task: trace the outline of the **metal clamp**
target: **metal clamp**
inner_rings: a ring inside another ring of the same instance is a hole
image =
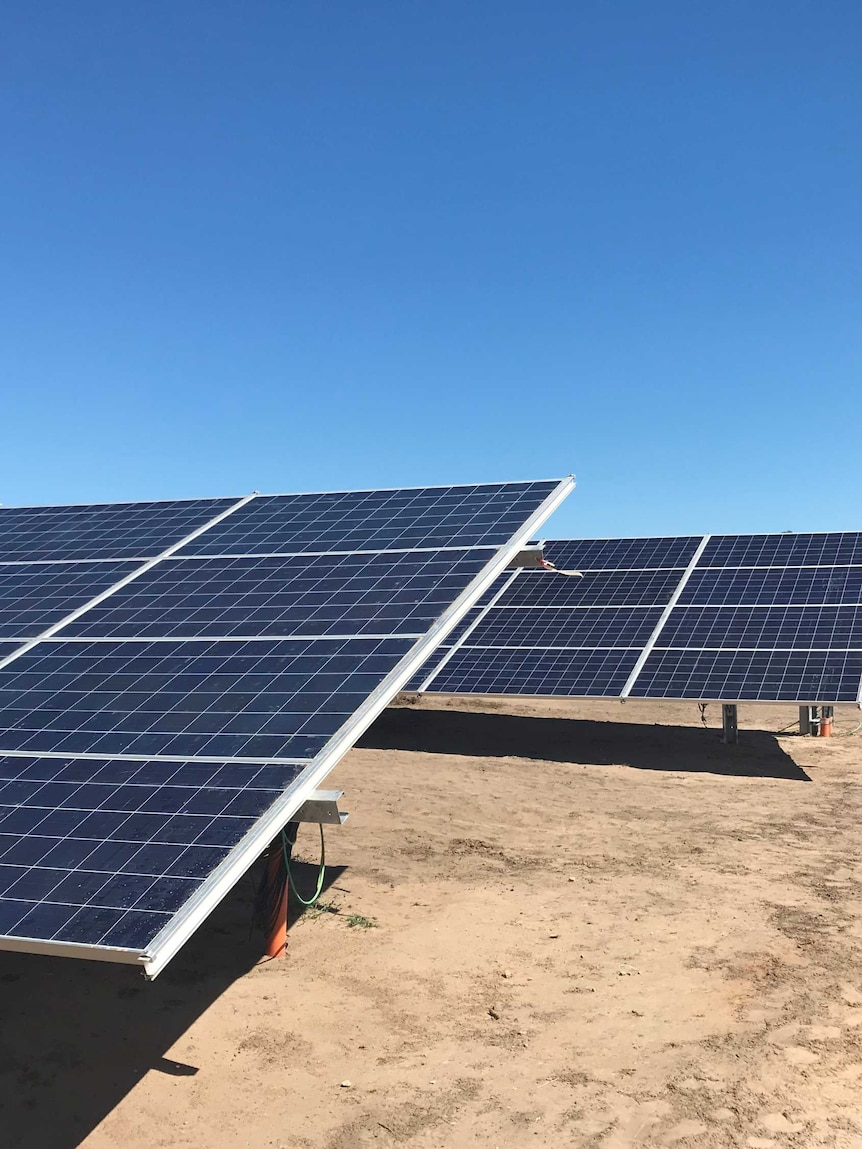
[[[349,816],[348,812],[343,812],[338,809],[338,800],[344,795],[342,790],[314,790],[291,819],[295,822],[300,822],[333,825],[342,825]]]

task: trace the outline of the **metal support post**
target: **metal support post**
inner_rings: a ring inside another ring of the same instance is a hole
[[[812,708],[809,706],[799,706],[799,733],[802,735],[810,735],[811,731]]]
[[[278,957],[285,953],[287,946],[289,882],[287,870],[301,822],[334,825],[343,825],[349,814],[338,809],[338,801],[344,792],[337,790],[318,790],[312,792],[285,828],[271,843],[266,854],[266,876],[263,891],[263,901],[265,908],[260,916],[265,919],[266,944],[265,953],[267,958]]]
[[[738,741],[738,717],[736,704],[724,704],[722,707],[722,730],[723,728],[722,741],[726,744],[736,744]]]
[[[292,822],[284,830],[284,842],[281,835],[277,836],[270,845],[267,855],[267,884],[271,890],[280,892],[267,925],[268,930],[265,948],[266,958],[280,957],[287,949],[288,909],[288,897],[289,889],[286,870],[286,862],[289,858],[297,835],[298,823]]]

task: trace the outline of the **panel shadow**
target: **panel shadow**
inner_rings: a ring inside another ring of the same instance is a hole
[[[171,1060],[164,1054],[233,982],[261,961],[263,938],[249,930],[260,862],[240,882],[155,981],[148,983],[134,967],[0,951],[0,1001],[3,1007],[0,1034],[0,1141],[5,1149],[74,1149],[151,1069],[174,1076],[194,1076],[200,1067]],[[294,865],[295,880],[302,891],[314,890],[318,867],[297,861]],[[325,889],[338,881],[345,867],[327,867]],[[304,907],[291,903],[291,922],[300,917]]]
[[[625,765],[638,769],[707,773],[744,777],[772,778],[807,782],[811,780],[784,750],[773,733],[745,728],[737,745],[723,745],[718,731],[708,728],[523,716],[498,713],[394,707],[386,710],[357,743],[357,747],[485,757],[514,757],[574,764]]]

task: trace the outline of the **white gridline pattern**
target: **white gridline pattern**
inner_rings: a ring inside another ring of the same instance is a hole
[[[223,643],[217,640],[129,643],[108,641],[95,643],[42,642],[7,668],[0,679],[0,701],[6,726],[2,748],[27,751],[88,752],[113,756],[125,754],[289,758],[312,757],[413,644],[413,639],[352,638],[326,641],[302,638]]]
[[[324,556],[317,558],[169,559],[65,628],[64,637],[220,637],[241,634],[289,635],[376,634],[395,636],[406,630],[418,638],[450,602],[485,566],[486,556],[463,551],[425,551],[419,556],[406,552],[383,555]]]
[[[112,560],[93,563],[82,561],[71,564],[38,564],[0,565],[0,636],[25,639],[33,637],[131,572],[136,564],[132,562]]]
[[[862,605],[862,567],[818,568],[737,568],[695,570],[680,600],[681,605],[740,606]]]
[[[469,488],[429,488],[412,491],[367,492],[345,492],[314,496],[258,496],[229,526],[226,522],[209,533],[203,545],[197,539],[188,554],[232,553],[250,555],[262,551],[269,552],[342,549],[346,550],[407,548],[432,543],[441,546],[491,544],[501,546],[527,518],[537,502],[553,493],[556,482],[481,486]]]
[[[750,566],[773,567],[862,565],[862,532],[827,532],[816,534],[742,535],[714,536],[703,556],[702,567],[743,567]]]
[[[762,650],[706,650],[655,649],[650,655],[630,694],[634,697],[709,699],[732,702],[742,701],[856,702],[862,675],[862,651]]]
[[[862,648],[862,606],[787,606],[757,607],[697,606],[687,605],[675,610],[663,629],[657,648],[698,648],[821,649],[828,650]]]
[[[149,558],[184,537],[239,500],[227,498],[153,503],[106,504],[95,506],[20,508],[0,508],[0,555],[5,560],[30,560],[47,557],[55,559],[111,557],[117,559],[132,557]]]

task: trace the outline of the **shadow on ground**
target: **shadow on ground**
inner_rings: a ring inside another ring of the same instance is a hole
[[[515,757],[576,764],[625,765],[639,769],[689,772],[804,781],[811,779],[784,750],[775,735],[767,731],[744,729],[738,745],[724,745],[715,729],[524,716],[473,711],[422,709],[405,706],[387,709],[356,745],[361,747],[483,757]]]
[[[256,867],[233,891],[154,982],[148,982],[131,966],[0,952],[0,1144],[6,1149],[70,1149],[77,1146],[151,1069],[174,1076],[194,1076],[199,1067],[168,1060],[164,1054],[234,981],[260,962],[263,943],[260,933],[249,934],[258,872]],[[293,861],[294,876],[300,891],[312,891],[317,877],[317,865]],[[326,888],[338,881],[345,867],[327,867]],[[296,922],[304,908],[291,900],[290,921]]]

